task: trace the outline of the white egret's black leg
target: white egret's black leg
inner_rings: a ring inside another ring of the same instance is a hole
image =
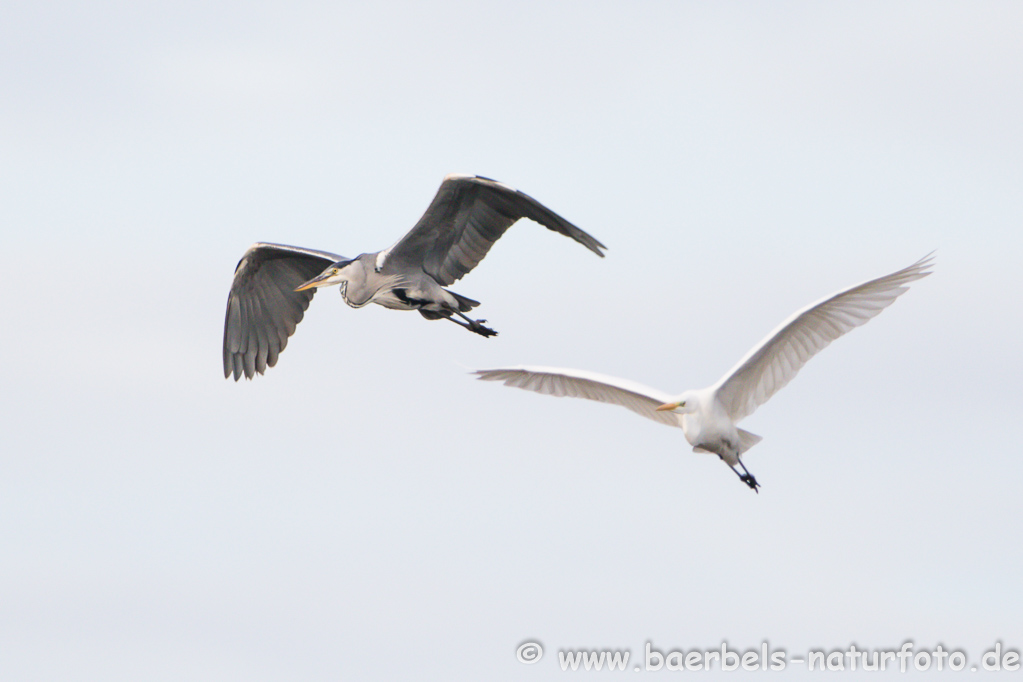
[[[734,465],[729,465],[732,471],[737,475],[740,480],[756,492],[759,493],[758,489],[760,485],[752,475],[746,468],[744,464],[739,459],[738,463],[742,468],[744,473],[740,473],[738,469],[736,469]],[[719,458],[725,462],[725,458],[719,454]]]
[[[752,489],[758,493],[758,489],[760,485],[756,480],[754,476],[750,473],[740,459],[738,463],[742,468],[744,474],[740,474],[733,466],[732,468],[743,482],[747,484]]]

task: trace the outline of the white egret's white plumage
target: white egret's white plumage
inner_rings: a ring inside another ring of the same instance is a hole
[[[681,428],[695,452],[715,453],[729,465],[745,483],[755,490],[759,485],[740,460],[743,453],[762,439],[735,426],[791,380],[807,361],[837,338],[872,319],[908,289],[909,283],[929,275],[934,259],[929,255],[912,265],[889,275],[862,283],[822,299],[794,313],[757,345],[717,382],[709,387],[673,395],[630,381],[581,370],[525,366],[476,371],[481,380],[502,381],[507,385],[550,395],[576,397],[620,405],[660,423]]]

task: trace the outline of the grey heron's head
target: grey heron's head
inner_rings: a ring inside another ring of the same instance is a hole
[[[320,274],[304,283],[294,289],[295,292],[303,291],[308,289],[347,283],[351,274],[350,267],[357,259],[337,261],[328,267]]]

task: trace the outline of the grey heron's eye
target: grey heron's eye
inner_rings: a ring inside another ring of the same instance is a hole
[[[340,271],[339,268],[333,268],[332,273],[334,275],[338,275]]]

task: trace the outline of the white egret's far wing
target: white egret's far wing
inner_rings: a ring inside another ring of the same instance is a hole
[[[430,206],[412,230],[377,257],[377,270],[383,269],[388,260],[399,266],[421,268],[444,286],[451,285],[474,268],[509,227],[522,218],[528,218],[551,230],[571,238],[603,257],[604,245],[589,234],[572,224],[531,197],[502,183],[484,177],[453,174],[446,176]]]
[[[669,426],[681,427],[680,422],[674,413],[667,411],[657,412],[656,407],[672,400],[671,395],[635,382],[586,371],[562,368],[518,366],[510,368],[479,370],[474,372],[481,380],[494,381],[503,381],[505,385],[559,397],[575,397],[623,406],[640,415]]]
[[[837,338],[872,319],[908,289],[908,284],[931,273],[933,258],[930,254],[909,267],[883,277],[865,282],[827,297],[794,313],[752,350],[714,386],[718,398],[732,419],[736,422],[750,414],[790,381],[807,361]]]

